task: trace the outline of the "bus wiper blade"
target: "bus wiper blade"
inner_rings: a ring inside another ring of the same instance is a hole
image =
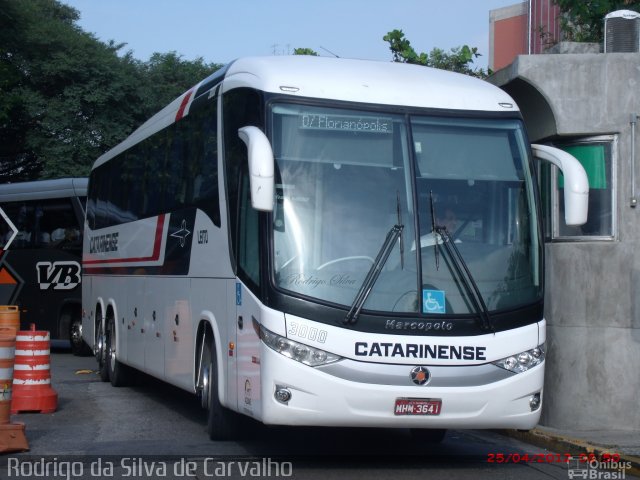
[[[431,189],[430,194],[430,208],[431,218],[432,234],[434,238],[434,248],[435,262],[436,270],[439,270],[439,247],[437,235],[437,231],[435,211],[433,199],[433,192]]]
[[[397,199],[396,197],[397,203],[396,207],[397,211],[397,226],[403,226],[400,201],[400,195],[398,191],[396,193]],[[404,240],[402,232],[403,229],[401,227],[400,238],[400,261],[401,269],[404,270]]]
[[[495,330],[491,320],[490,314],[488,309],[477,284],[470,271],[467,264],[445,226],[435,226],[436,233],[443,239],[444,249],[452,260],[454,266],[459,277],[464,284],[470,298],[480,316],[483,329],[490,330],[495,334]]]
[[[366,276],[359,290],[349,311],[343,321],[346,324],[355,324],[362,308],[378,278],[395,244],[399,239],[405,225],[398,224],[393,226],[387,234],[386,238],[374,262]]]

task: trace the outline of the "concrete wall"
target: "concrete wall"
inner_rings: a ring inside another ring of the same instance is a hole
[[[551,427],[589,430],[600,429],[640,430],[640,253],[640,207],[630,208],[631,182],[631,114],[640,114],[640,54],[613,54],[522,55],[510,66],[496,73],[490,80],[510,93],[521,108],[533,142],[542,142],[554,138],[568,138],[612,134],[616,136],[615,169],[616,207],[613,213],[617,221],[616,239],[609,241],[570,242],[551,242],[546,244],[546,295],[545,314],[548,322],[547,339],[548,352],[542,424]],[[640,182],[640,125],[636,133],[636,183]]]

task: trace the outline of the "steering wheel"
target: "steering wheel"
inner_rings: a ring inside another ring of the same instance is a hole
[[[281,270],[285,268],[295,260],[298,258],[298,254],[296,254],[282,264],[279,268],[279,270]]]
[[[331,265],[342,262],[346,261],[359,260],[364,260],[369,261],[372,266],[375,262],[375,260],[368,256],[347,256],[331,260],[319,266],[316,270],[321,270]]]

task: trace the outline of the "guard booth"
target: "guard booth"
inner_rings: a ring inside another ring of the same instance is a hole
[[[521,108],[532,143],[548,144],[564,149],[580,160],[588,174],[590,187],[589,216],[586,225],[570,228],[563,223],[563,178],[553,167],[542,166],[538,172],[546,226],[546,305],[548,357],[541,424],[549,427],[580,430],[607,429],[638,431],[640,427],[637,393],[640,389],[640,258],[640,224],[638,154],[640,99],[639,94],[640,53],[600,53],[597,45],[594,53],[566,53],[518,56],[512,64],[494,74],[489,80],[510,94]],[[556,52],[570,51],[573,46],[560,44]]]

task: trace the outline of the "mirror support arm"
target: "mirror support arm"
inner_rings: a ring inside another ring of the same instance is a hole
[[[532,144],[531,146],[533,151],[534,157],[550,162],[557,166],[562,172],[564,176],[565,204],[565,221],[568,226],[582,225],[587,222],[588,206],[589,183],[587,175],[583,167],[577,159],[568,153],[556,148],[544,145]]]

